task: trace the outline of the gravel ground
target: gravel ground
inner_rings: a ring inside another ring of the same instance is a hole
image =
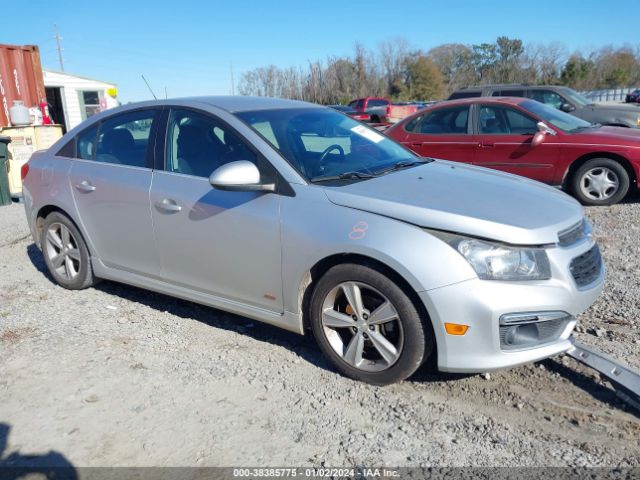
[[[382,465],[393,466],[640,466],[640,415],[628,409],[602,379],[567,356],[488,375],[463,376],[435,375],[423,368],[409,381],[383,388],[358,383],[335,374],[309,339],[219,311],[112,282],[103,282],[95,288],[72,293],[51,283],[41,255],[30,239],[21,204],[0,208],[0,451],[8,430],[8,443],[3,456],[38,455],[55,451],[76,466],[305,466]],[[618,206],[588,209],[608,267],[607,291],[583,317],[576,337],[640,369],[639,233],[640,198]]]

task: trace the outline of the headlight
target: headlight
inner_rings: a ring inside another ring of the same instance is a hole
[[[519,281],[526,280],[546,280],[551,278],[549,260],[543,248],[523,248],[510,246],[443,232],[429,231],[458,251],[471,265],[480,279],[487,280]]]

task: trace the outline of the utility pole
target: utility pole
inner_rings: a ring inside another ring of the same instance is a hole
[[[235,87],[234,80],[233,67],[232,60],[230,63],[231,87],[231,93],[233,97],[235,94]]]
[[[60,37],[57,25],[54,24],[54,29],[55,33],[54,38],[56,40],[58,57],[60,68],[61,71],[64,72],[64,67],[62,54],[62,50],[60,41],[63,37]]]

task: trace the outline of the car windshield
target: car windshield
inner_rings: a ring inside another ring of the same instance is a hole
[[[526,100],[521,103],[520,106],[537,116],[546,122],[554,126],[567,133],[575,133],[593,126],[592,124],[572,115],[565,113],[547,105],[533,100]]]
[[[582,107],[593,104],[593,102],[581,94],[574,90],[569,88],[563,87],[561,90],[563,94],[567,97],[575,104]]]
[[[350,179],[355,181],[362,180],[398,169],[412,166],[426,161],[378,132],[347,116],[328,108],[295,108],[289,109],[266,110],[239,112],[235,114],[269,142],[295,168],[307,179],[313,182]]]

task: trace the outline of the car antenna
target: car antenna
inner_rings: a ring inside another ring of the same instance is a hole
[[[143,74],[141,74],[141,76],[145,83],[155,100],[157,100],[157,98],[155,94],[151,88],[148,82]]]

